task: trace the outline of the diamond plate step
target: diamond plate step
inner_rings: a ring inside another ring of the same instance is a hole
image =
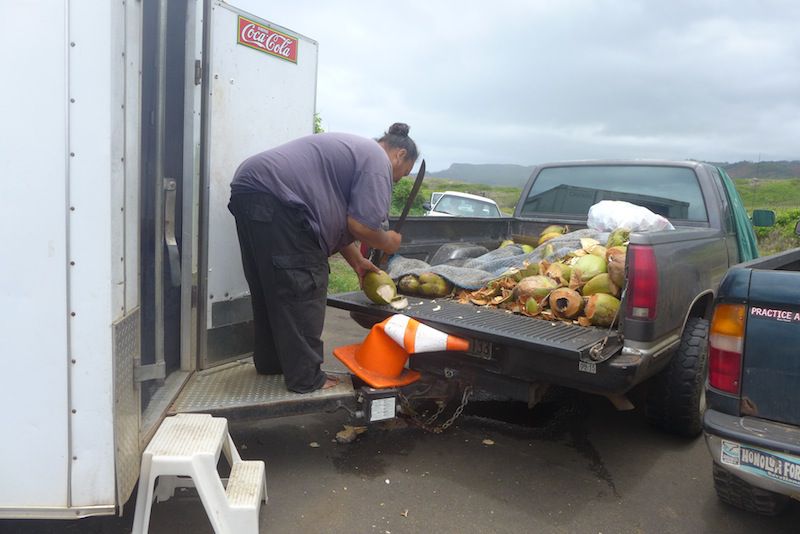
[[[232,419],[250,417],[265,418],[316,413],[332,410],[342,406],[355,407],[355,399],[353,387],[349,375],[339,375],[342,381],[337,386],[304,394],[293,393],[287,390],[282,375],[258,375],[251,360],[242,360],[196,373],[189,381],[171,407],[169,413],[206,413],[225,416]]]

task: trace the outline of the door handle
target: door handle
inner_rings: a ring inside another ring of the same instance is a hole
[[[163,188],[165,192],[164,213],[164,241],[168,252],[171,283],[172,287],[179,287],[181,284],[181,277],[180,254],[176,238],[175,229],[175,214],[176,208],[177,186],[176,180],[171,178],[163,178]]]

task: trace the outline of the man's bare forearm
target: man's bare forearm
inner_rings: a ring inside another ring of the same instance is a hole
[[[391,231],[385,231],[381,229],[375,230],[368,227],[357,221],[351,217],[348,217],[348,228],[351,234],[357,239],[365,243],[370,247],[381,250],[389,254],[396,252],[400,245],[401,237],[397,232]]]

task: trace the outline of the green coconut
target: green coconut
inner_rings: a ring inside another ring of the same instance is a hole
[[[606,327],[611,326],[616,318],[617,313],[621,302],[615,297],[609,294],[601,293],[597,293],[588,297],[584,310],[585,315],[592,325]]]
[[[411,274],[404,276],[400,278],[397,284],[398,291],[403,294],[408,295],[414,295],[418,294],[420,287],[420,283],[417,277]]]
[[[573,266],[573,271],[580,271],[580,277],[584,283],[589,280],[602,273],[607,272],[607,267],[605,259],[595,255],[589,254],[578,259]]]
[[[557,237],[560,237],[563,233],[551,232],[550,233],[542,234],[539,239],[538,241],[538,245],[541,245],[548,241]]]
[[[544,298],[554,289],[558,287],[557,283],[546,276],[540,275],[523,278],[515,287],[512,294],[513,300],[519,302],[527,302],[527,299],[534,298],[539,302]]]
[[[568,286],[570,279],[572,268],[568,265],[560,263],[553,263],[548,268],[545,274],[556,282],[560,286]]]
[[[397,289],[395,283],[388,274],[383,271],[377,272],[371,271],[364,276],[363,281],[363,292],[372,302],[383,305],[390,304],[397,296]]]
[[[521,247],[524,253],[527,254],[532,253],[534,249],[535,248],[530,245],[526,244],[522,244]]]
[[[566,232],[566,228],[562,226],[558,225],[550,225],[544,229],[539,233],[540,237],[547,234],[563,234]]]
[[[610,234],[606,244],[607,248],[618,246],[626,245],[629,240],[630,230],[623,228],[617,228]]]
[[[540,273],[539,264],[528,264],[520,269],[516,268],[512,268],[507,271],[503,273],[502,277],[511,277],[518,282],[527,277],[537,275]]]
[[[589,254],[597,256],[602,258],[605,259],[607,250],[604,246],[600,245],[596,245],[592,247],[591,247],[589,251]]]
[[[509,239],[502,241],[498,248],[503,248],[514,244],[514,241]]]
[[[419,275],[418,278],[420,285],[419,290],[419,294],[431,298],[439,298],[447,296],[451,293],[453,288],[451,284],[442,277],[434,273],[427,272]]]
[[[618,297],[620,290],[619,286],[613,282],[608,273],[601,273],[589,280],[582,289],[582,295],[586,296],[590,296],[597,293],[606,293]]]
[[[527,315],[534,316],[539,314],[541,310],[539,303],[535,298],[528,298],[525,302],[524,313]]]

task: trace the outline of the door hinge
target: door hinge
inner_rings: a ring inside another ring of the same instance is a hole
[[[152,364],[142,365],[136,362],[133,369],[134,382],[138,383],[156,379],[162,379],[166,377],[166,369],[165,362],[160,362]]]
[[[195,60],[194,77],[194,81],[195,85],[200,85],[202,81],[202,63],[199,59]]]

